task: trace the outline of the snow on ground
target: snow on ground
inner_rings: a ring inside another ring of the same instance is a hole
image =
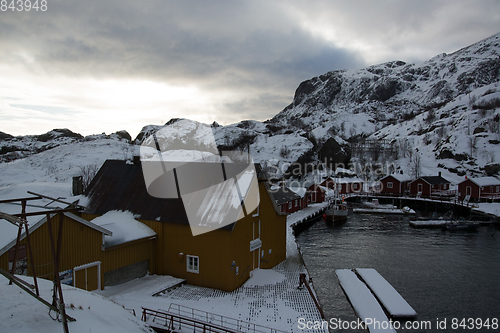
[[[219,290],[189,285],[182,285],[174,290],[162,292],[157,296],[152,296],[160,290],[168,288],[172,285],[172,278],[167,276],[149,276],[129,282],[120,286],[108,287],[100,294],[107,295],[112,300],[128,309],[134,309],[137,314],[141,313],[141,307],[157,310],[168,311],[170,307],[175,308],[177,305],[194,309],[216,315],[252,323],[266,327],[291,332],[298,332],[298,318],[305,318],[312,320],[322,320],[320,315],[306,288],[298,289],[299,273],[307,273],[299,257],[288,258],[288,259],[270,270],[256,270],[253,276],[243,286],[232,292],[225,292]],[[121,288],[119,292],[115,292],[116,288]]]
[[[81,175],[83,166],[95,165],[98,169],[106,159],[125,159],[132,158],[133,154],[133,150],[139,148],[128,145],[127,142],[110,139],[98,139],[98,140],[79,142],[67,145],[63,145],[25,158],[16,160],[8,163],[2,163],[0,169],[0,189],[10,185],[25,184],[39,182],[66,184],[67,190],[63,195],[67,196],[71,194],[71,185],[72,177]]]
[[[481,203],[477,204],[480,206],[478,208],[474,208],[473,211],[475,210],[483,212],[489,214],[495,215],[498,217],[500,217],[500,203],[498,202],[496,203]]]
[[[320,210],[326,208],[328,204],[326,201],[322,203],[310,204],[309,206],[303,209],[293,213],[287,216],[287,258],[296,256],[300,255],[292,228],[297,224],[309,219],[315,215]]]
[[[68,315],[76,319],[76,321],[67,323],[70,333],[97,333],[118,332],[123,333],[154,332],[131,313],[119,305],[101,296],[68,286],[63,285],[63,293]],[[0,275],[0,332],[33,333],[51,333],[63,331],[62,323],[52,320],[49,316],[49,309],[44,305],[15,285],[9,285],[9,280]],[[41,297],[50,303],[52,302],[52,282],[42,279],[38,279]],[[24,277],[27,282],[32,283],[32,278]]]
[[[298,329],[298,318],[305,318],[311,320],[322,320],[320,314],[306,288],[297,289],[300,273],[307,273],[296,243],[291,226],[306,219],[324,207],[324,204],[315,204],[303,210],[288,216],[287,253],[287,260],[270,270],[257,269],[252,272],[252,276],[243,286],[232,292],[225,292],[219,290],[189,285],[183,285],[170,291],[161,292],[180,282],[180,280],[169,276],[148,276],[128,282],[118,286],[106,287],[104,291],[95,292],[107,297],[128,309],[134,309],[137,314],[141,313],[141,306],[154,310],[160,309],[166,311],[170,308],[171,304],[184,306],[213,314],[241,320],[276,329],[292,332],[304,331]]]

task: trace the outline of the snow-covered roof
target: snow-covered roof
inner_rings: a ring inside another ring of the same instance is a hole
[[[318,185],[318,187],[322,189],[325,193],[325,195],[326,197],[330,197],[335,196],[335,191],[329,188],[324,186]]]
[[[289,202],[298,199],[300,199],[299,195],[290,189],[286,187],[281,187],[277,188],[275,187],[271,192],[272,195],[277,204],[281,204]]]
[[[351,170],[339,167],[337,167],[335,171],[335,174],[344,174],[355,175],[355,172]]]
[[[361,179],[357,177],[346,177],[344,178],[339,178],[337,179],[337,183],[345,183],[349,184],[354,183],[364,183],[364,180]]]
[[[150,228],[144,224],[136,220],[131,212],[115,211],[111,211],[103,215],[92,220],[92,223],[111,231],[113,235],[105,235],[105,247],[113,246],[144,238],[156,236],[156,233]]]
[[[307,194],[307,188],[303,187],[289,187],[290,190],[294,192],[302,198]]]
[[[479,186],[491,186],[500,185],[500,180],[494,177],[481,177],[477,178],[469,178],[469,180]]]
[[[400,182],[404,182],[411,181],[412,179],[409,175],[399,174],[391,174],[382,178],[381,180],[386,178],[390,176],[399,181]]]

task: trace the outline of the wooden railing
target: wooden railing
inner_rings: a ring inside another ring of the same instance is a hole
[[[244,321],[203,311],[176,304],[171,304],[168,311],[160,310],[154,310],[143,308],[142,320],[146,322],[150,321],[161,327],[165,327],[165,330],[172,331],[179,330],[184,327],[188,327],[195,332],[229,332],[240,333],[244,332],[261,333],[285,333],[287,332]]]

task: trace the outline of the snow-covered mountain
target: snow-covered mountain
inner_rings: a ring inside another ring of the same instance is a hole
[[[307,131],[321,142],[333,137],[340,143],[349,141],[354,149],[361,140],[364,146],[375,146],[392,150],[391,161],[403,171],[410,172],[412,162],[418,154],[421,159],[421,172],[434,174],[439,168],[461,176],[466,174],[484,172],[493,173],[500,168],[498,164],[500,134],[499,130],[500,96],[500,33],[448,55],[442,54],[420,64],[407,64],[402,61],[394,61],[358,70],[333,71],[301,83],[297,89],[292,103],[268,122],[278,126],[286,126],[290,129]],[[379,162],[380,158],[361,156],[353,151],[361,160]]]
[[[303,82],[298,86],[292,103],[271,119],[264,122],[249,120],[226,126],[220,126],[215,122],[210,125],[184,119],[173,119],[164,125],[146,125],[134,140],[124,131],[109,135],[102,134],[84,137],[69,130],[55,130],[39,136],[14,137],[0,131],[0,162],[18,161],[0,164],[1,186],[14,181],[4,177],[19,170],[31,175],[26,178],[66,179],[87,165],[100,165],[107,158],[130,158],[147,137],[165,127],[170,127],[182,137],[182,133],[193,133],[202,128],[210,128],[220,150],[239,150],[249,152],[255,161],[280,172],[297,177],[307,172],[313,164],[325,161],[331,164],[340,163],[372,181],[383,173],[395,171],[413,175],[433,175],[439,172],[452,181],[457,181],[465,175],[496,174],[500,171],[500,89],[498,82],[500,78],[500,33],[450,54],[442,54],[420,64],[408,64],[402,61],[394,61],[357,70],[333,71]],[[28,172],[29,167],[38,170]]]

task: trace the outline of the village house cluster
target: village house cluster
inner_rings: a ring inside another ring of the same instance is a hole
[[[106,160],[86,190],[81,203],[85,207],[70,205],[58,212],[35,213],[37,205],[26,204],[31,200],[39,200],[43,197],[20,198],[0,201],[3,210],[7,202],[19,201],[17,206],[10,206],[8,214],[29,219],[29,235],[11,224],[0,240],[0,268],[11,271],[15,262],[29,262],[24,273],[53,280],[56,269],[61,275],[64,282],[86,290],[101,289],[150,274],[169,275],[182,279],[185,283],[228,291],[237,290],[258,268],[269,269],[286,260],[286,216],[313,204],[328,201],[335,197],[345,198],[351,194],[376,193],[387,196],[400,196],[453,198],[465,202],[500,200],[500,181],[494,177],[468,178],[457,184],[452,184],[440,174],[413,179],[401,174],[391,174],[381,178],[376,186],[370,186],[352,171],[340,168],[334,173],[319,175],[313,180],[300,183],[288,183],[283,180],[269,180],[258,164],[255,165],[260,200],[257,208],[233,223],[203,234],[193,235],[182,199],[154,197],[148,193],[143,176],[143,166],[137,159],[133,161]],[[226,164],[227,172],[236,174],[242,167],[236,163]],[[58,268],[54,267],[54,244],[58,245]],[[195,177],[210,177],[210,172],[201,172]]]
[[[483,201],[500,201],[500,180],[494,177],[466,178],[457,184],[453,184],[442,176],[441,171],[435,176],[422,176],[414,180],[409,175],[397,174],[392,174],[382,177],[377,183],[368,183],[355,175],[352,171],[341,169],[332,176],[321,176],[319,181],[292,182],[288,184],[284,181],[277,181],[271,191],[281,212],[288,214],[293,213],[307,207],[312,203],[319,203],[327,201],[336,196],[345,197],[349,195],[366,193],[387,196],[406,196],[420,198],[431,198],[445,200],[453,200],[466,204]]]

